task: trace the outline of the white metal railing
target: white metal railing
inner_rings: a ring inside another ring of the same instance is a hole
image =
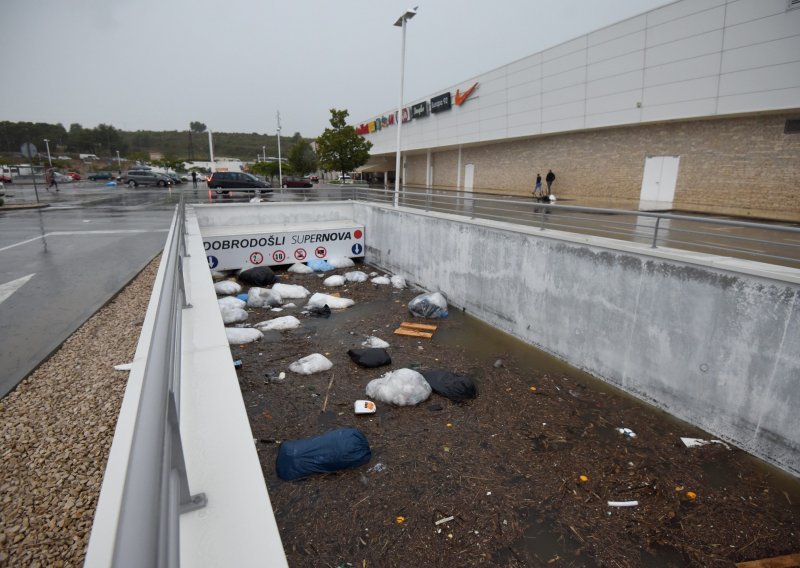
[[[399,205],[428,211],[509,222],[538,227],[542,230],[555,229],[617,239],[648,243],[654,248],[662,246],[800,267],[800,227],[787,224],[750,222],[701,216],[578,206],[536,202],[529,199],[433,189],[411,190],[405,188],[399,194]],[[355,186],[341,197],[393,205],[394,190]]]
[[[163,283],[158,301],[150,345],[146,360],[140,400],[134,427],[118,522],[113,545],[113,567],[179,567],[179,514],[205,506],[206,500],[204,493],[190,494],[179,425],[181,364],[181,329],[182,309],[192,308],[186,296],[183,269],[183,258],[188,255],[185,243],[185,209],[182,193],[162,260],[165,268]]]

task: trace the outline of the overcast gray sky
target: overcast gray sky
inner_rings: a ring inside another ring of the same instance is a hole
[[[2,0],[0,7],[2,78],[0,89],[0,120],[75,123],[91,128],[103,122],[125,130],[187,130],[191,121],[201,121],[214,131],[275,133],[275,112],[280,109],[284,134],[318,135],[328,124],[329,108],[347,108],[353,123],[396,107],[398,101],[401,30],[391,25],[407,8],[419,3],[418,14],[407,27],[405,100],[419,98],[548,47],[665,4],[670,0],[282,0]]]

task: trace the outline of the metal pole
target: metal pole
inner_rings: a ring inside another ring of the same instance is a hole
[[[278,110],[276,115],[277,119],[277,134],[278,152],[279,174],[279,182],[281,186],[283,186],[282,175],[281,151],[280,140],[281,125],[280,122],[280,113]]]
[[[402,112],[403,106],[404,67],[406,31],[406,26],[407,20],[404,14],[401,21],[402,35],[400,78],[400,83],[399,102],[397,116],[397,140],[395,178],[394,207],[399,206],[399,199],[401,156],[401,131],[403,120]]]
[[[48,139],[44,139],[45,144],[46,142],[46,147],[48,158],[49,166],[52,167],[52,162],[49,147],[49,141]]]
[[[119,150],[116,150],[117,157],[118,163],[118,173],[120,177],[121,175],[121,159]]]
[[[657,248],[657,235],[660,222],[661,218],[657,216],[656,221],[656,223],[654,229],[653,239],[652,243],[651,248]]]
[[[210,169],[212,173],[215,171],[214,163],[213,144],[212,136],[212,132],[209,128],[208,132],[209,142],[210,160],[211,164]]]

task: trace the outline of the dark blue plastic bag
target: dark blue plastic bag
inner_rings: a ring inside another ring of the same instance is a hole
[[[367,439],[360,430],[353,428],[341,428],[315,437],[298,440],[285,441],[281,444],[276,461],[276,471],[279,478],[288,481],[299,479],[315,473],[327,473],[349,468],[357,467],[371,461],[371,452]]]

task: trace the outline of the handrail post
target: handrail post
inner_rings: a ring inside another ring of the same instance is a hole
[[[656,217],[656,221],[653,234],[653,238],[651,248],[657,248],[657,238],[659,226],[661,218],[662,217]]]

